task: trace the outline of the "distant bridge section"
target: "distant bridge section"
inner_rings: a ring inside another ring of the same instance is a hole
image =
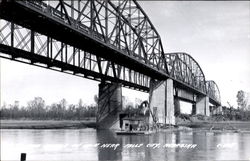
[[[212,80],[208,80],[210,81],[206,81],[206,85],[207,93],[209,97],[211,102],[215,104],[219,104],[220,106],[221,100],[220,91],[217,84]]]
[[[183,83],[196,91],[198,91],[203,94],[207,94],[209,97],[211,102],[217,105],[219,105],[221,101],[219,89],[217,85],[214,81],[206,81],[205,75],[197,61],[190,55],[186,53],[177,52],[175,53],[166,53],[165,56],[168,67],[170,77],[171,77],[178,81]],[[185,88],[182,84],[178,84],[178,86]]]
[[[165,54],[167,65],[168,63],[169,74],[171,77],[181,82],[186,84],[191,87],[205,94],[207,93],[206,90],[206,83],[205,76],[200,66],[199,65],[189,54],[185,53],[169,53]]]

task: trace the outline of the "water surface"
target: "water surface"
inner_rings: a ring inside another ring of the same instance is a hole
[[[20,153],[27,152],[27,161],[32,160],[114,160],[154,160],[158,161],[163,160],[178,161],[191,160],[195,160],[199,161],[204,160],[250,160],[250,133],[246,133],[198,132],[192,131],[186,132],[182,131],[176,132],[161,132],[151,135],[129,136],[118,136],[110,131],[97,131],[94,129],[63,129],[49,130],[1,129],[1,160],[20,160]],[[183,144],[198,145],[193,148],[167,147],[163,147],[166,145],[179,145]],[[137,145],[137,147],[130,147],[130,144]],[[113,147],[108,147],[108,144],[113,144]],[[103,147],[105,143],[107,147]]]

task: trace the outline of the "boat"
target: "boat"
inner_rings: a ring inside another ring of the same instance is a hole
[[[157,131],[156,128],[150,128],[149,123],[149,116],[151,115],[153,118],[154,125],[158,124],[157,123],[157,119],[156,117],[150,109],[147,103],[147,105],[146,106],[145,101],[140,105],[141,110],[143,114],[143,115],[133,115],[126,113],[120,113],[119,117],[120,119],[120,130],[114,132],[118,135],[146,135],[154,133]],[[145,115],[146,114],[145,109],[148,109],[149,113],[148,115]],[[156,125],[155,127],[157,127]]]

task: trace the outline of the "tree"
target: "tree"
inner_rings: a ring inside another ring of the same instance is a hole
[[[67,103],[66,99],[63,98],[59,103],[58,105],[57,103],[58,116],[56,116],[60,119],[63,119],[65,114]]]
[[[34,100],[28,102],[28,108],[33,109],[41,109],[45,107],[45,101],[40,97],[35,97]]]
[[[66,99],[63,98],[60,102],[61,103],[59,103],[62,109],[65,110],[67,105],[67,103]]]
[[[31,117],[39,118],[44,117],[45,113],[45,101],[40,97],[35,97],[34,100],[28,102],[28,109],[31,113]]]
[[[247,101],[246,94],[243,90],[239,90],[241,91],[238,91],[236,98],[237,97],[238,108],[242,109],[240,110],[245,110],[247,105]]]
[[[78,108],[82,108],[83,107],[83,103],[82,99],[79,99],[78,106]]]

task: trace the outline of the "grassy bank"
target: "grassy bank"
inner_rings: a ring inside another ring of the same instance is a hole
[[[2,129],[57,129],[74,128],[87,128],[87,127],[91,128],[95,128],[96,126],[95,118],[89,118],[91,119],[81,120],[1,120],[0,127]]]

